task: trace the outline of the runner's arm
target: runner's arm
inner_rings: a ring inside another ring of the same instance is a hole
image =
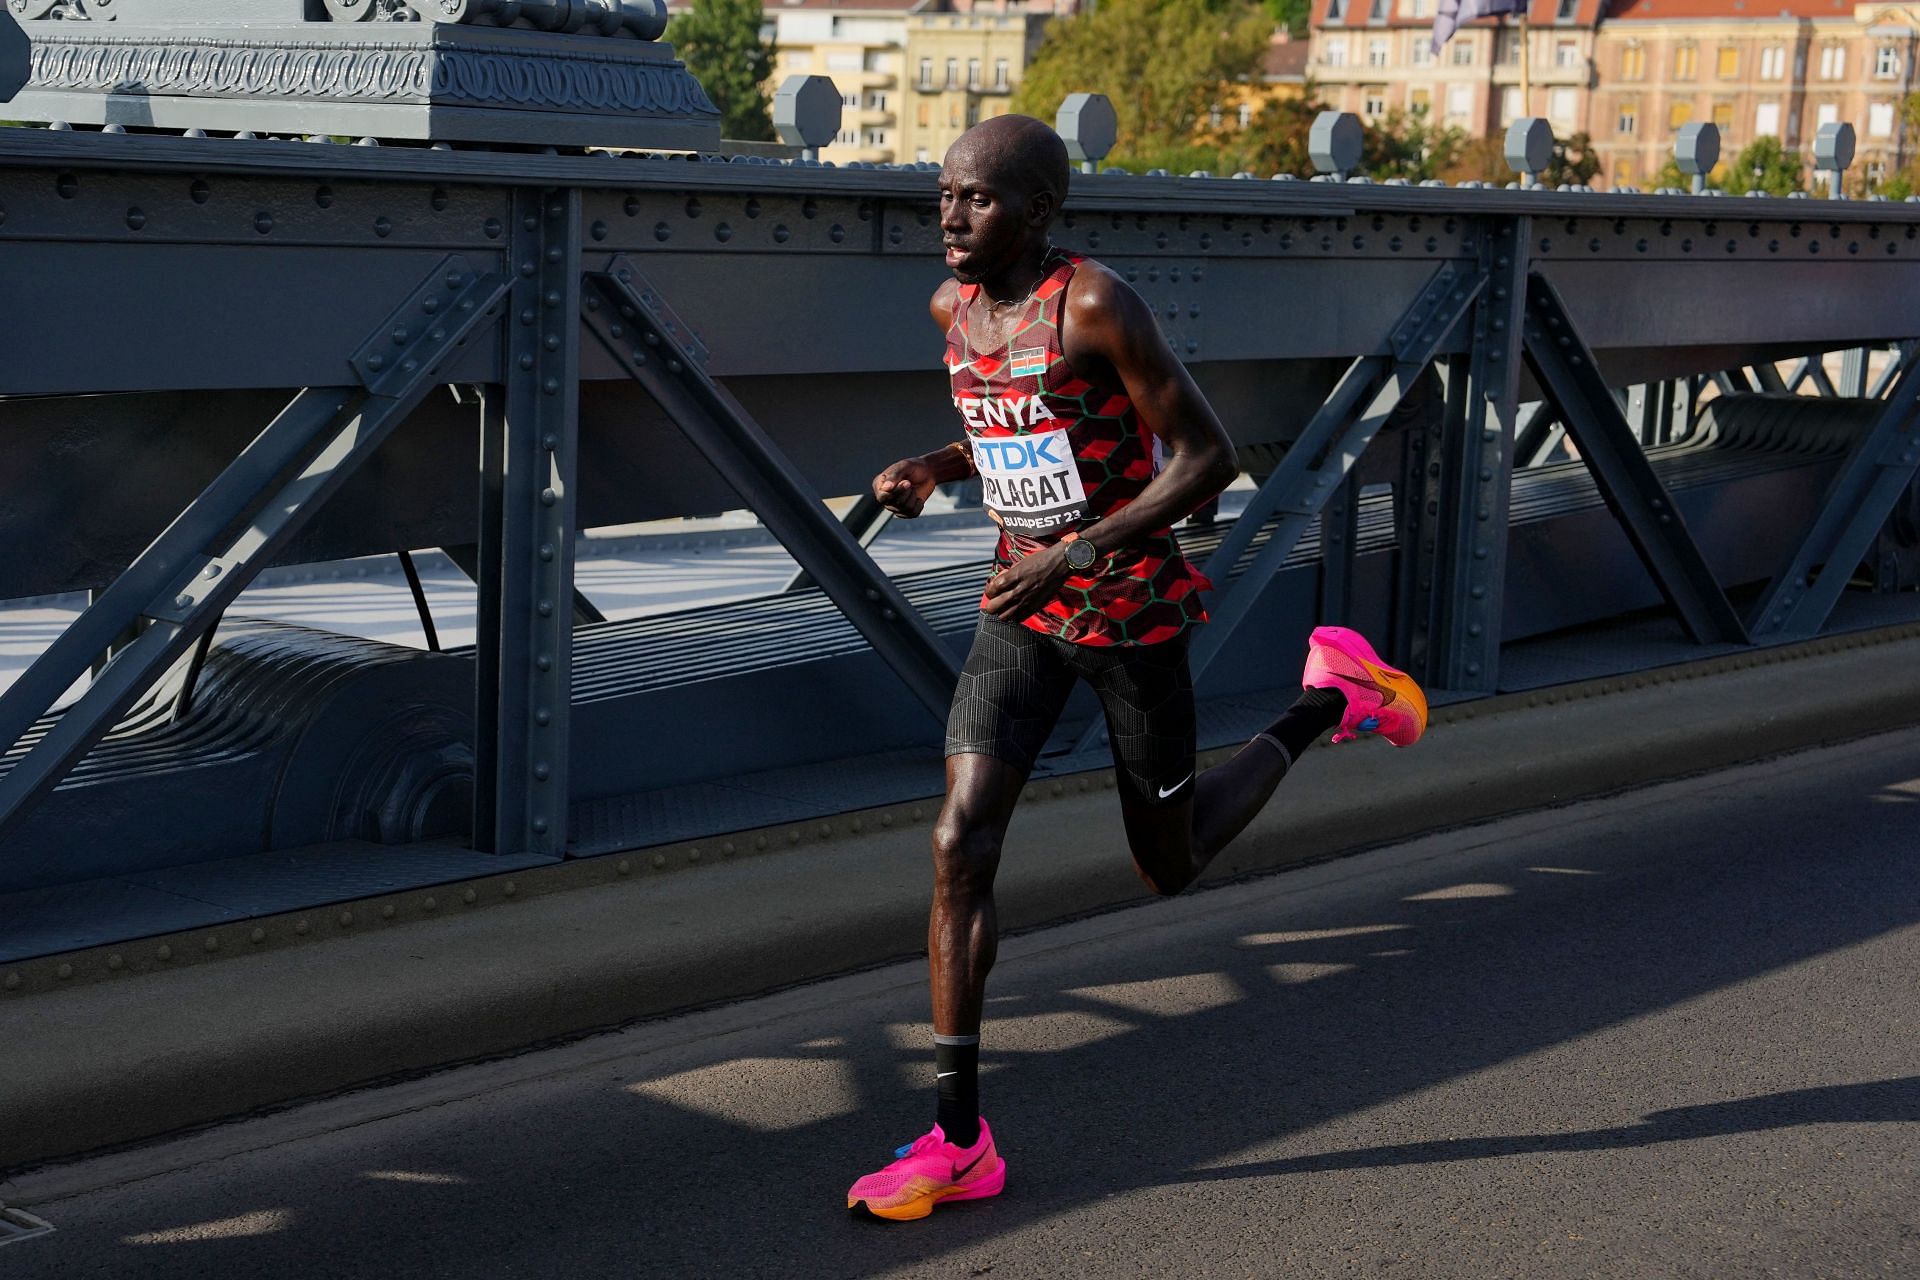
[[[1121,384],[1145,424],[1166,443],[1165,466],[1134,502],[1080,531],[1105,555],[1187,517],[1233,482],[1239,471],[1230,439],[1210,405],[1165,340],[1148,305],[1110,270],[1082,268],[1075,276],[1068,297],[1062,337],[1068,363],[1088,376],[1107,373]]]
[[[901,460],[891,465],[873,479],[872,490],[875,499],[896,517],[913,518],[920,514],[927,499],[938,485],[965,479],[977,473],[969,440],[962,439],[926,455]],[[930,314],[943,335],[951,325],[953,307],[957,300],[957,284],[949,279],[934,291],[929,306]]]

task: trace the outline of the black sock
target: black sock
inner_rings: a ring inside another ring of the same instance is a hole
[[[1298,760],[1310,746],[1337,726],[1347,707],[1346,696],[1336,688],[1309,688],[1304,690],[1300,698],[1270,726],[1263,733],[1285,749],[1290,765]]]
[[[978,1076],[977,1071],[979,1051],[978,1036],[935,1036],[935,1048],[937,1083],[937,1121],[948,1141],[963,1148],[972,1146],[979,1138]]]

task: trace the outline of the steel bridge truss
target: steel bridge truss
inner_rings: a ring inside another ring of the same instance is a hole
[[[595,162],[520,158],[518,172],[471,167],[429,180],[436,210],[462,200],[487,217],[484,243],[440,255],[399,307],[337,346],[338,385],[308,385],[193,498],[0,699],[0,751],[15,747],[13,767],[0,777],[0,839],[182,659],[197,667],[220,616],[439,385],[455,385],[478,427],[478,535],[466,560],[479,586],[473,839],[476,849],[563,856],[567,848],[576,530],[582,526],[582,384],[632,383],[767,527],[934,721],[943,718],[956,674],[952,650],[864,549],[877,523],[863,506],[842,524],[786,448],[806,408],[781,409],[781,433],[769,429],[721,377],[770,373],[807,386],[803,363],[753,346],[765,331],[744,288],[716,302],[713,282],[773,271],[772,247],[804,235],[814,256],[796,261],[803,285],[845,270],[851,292],[931,277],[874,272],[930,238],[923,195],[895,174],[807,174],[811,190],[785,190],[778,174],[711,174],[669,164],[634,170],[625,196],[588,179]],[[1613,305],[1569,306],[1566,280],[1594,280],[1583,219],[1627,262],[1649,254],[1647,198],[1355,190],[1244,194],[1244,184],[1181,183],[1171,198],[1147,182],[1117,179],[1091,189],[1062,228],[1062,243],[1105,256],[1144,292],[1182,354],[1228,362],[1341,356],[1347,364],[1289,443],[1205,567],[1220,589],[1192,656],[1200,688],[1310,528],[1320,531],[1322,615],[1343,618],[1353,594],[1361,461],[1397,413],[1408,418],[1397,504],[1397,655],[1435,688],[1473,694],[1497,688],[1512,475],[1568,438],[1667,604],[1695,641],[1721,643],[1813,634],[1920,466],[1920,364],[1911,359],[1912,308],[1810,331],[1716,332],[1711,345],[1736,357],[1687,376],[1782,392],[1804,379],[1834,391],[1816,353],[1881,338],[1907,343],[1874,387],[1861,359],[1841,381],[1884,400],[1877,423],[1850,450],[1795,551],[1744,622],[1645,454],[1645,440],[1602,371],[1607,351],[1645,350]],[[1413,286],[1388,321],[1327,322],[1314,337],[1260,302],[1289,256],[1310,271],[1366,259]],[[1714,201],[1666,200],[1701,238],[1726,236],[1726,256],[1807,222],[1904,248],[1920,212],[1750,208],[1734,219]],[[44,197],[15,184],[22,163],[54,177],[54,211],[76,185],[76,140],[49,139],[50,157],[1,157],[0,201],[23,206],[28,229]],[[141,385],[138,373],[85,382],[55,374],[52,388],[25,374],[0,390],[77,392]],[[265,151],[229,181],[283,184],[300,169]],[[694,267],[665,249],[685,223],[711,228],[708,255]],[[206,181],[191,167],[127,179],[134,191],[181,180],[201,205]],[[751,226],[774,234],[740,265],[727,267],[722,246]],[[880,370],[923,369],[887,331],[873,338]],[[1777,377],[1771,357],[1783,348],[1807,354],[1791,380]],[[793,221],[757,227],[762,199],[794,209]],[[93,163],[110,171],[133,154],[109,138]],[[1665,217],[1656,259],[1678,260],[1674,228]],[[80,698],[54,715],[61,695],[97,666]],[[384,155],[384,182],[420,181]],[[611,235],[608,216],[624,202],[627,233]],[[701,217],[702,197],[741,212]],[[120,232],[92,239],[136,254]],[[838,248],[864,222],[855,258]],[[275,224],[263,210],[252,230],[266,238]],[[1250,287],[1219,284],[1241,271]]]

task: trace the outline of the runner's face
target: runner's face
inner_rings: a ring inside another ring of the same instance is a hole
[[[960,282],[971,285],[988,280],[1017,264],[1033,230],[1029,205],[1009,183],[968,158],[950,156],[941,172],[939,186],[940,217],[946,264]]]

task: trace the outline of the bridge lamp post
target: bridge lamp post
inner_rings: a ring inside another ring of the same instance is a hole
[[[1705,194],[1707,178],[1718,161],[1720,152],[1720,139],[1717,126],[1710,122],[1691,122],[1682,126],[1678,133],[1674,146],[1674,154],[1677,165],[1681,172],[1690,176],[1692,195]]]
[[[773,120],[777,135],[785,143],[802,147],[801,159],[817,162],[820,148],[831,142],[840,130],[844,105],[839,90],[829,77],[815,75],[792,75],[782,82],[774,97]]]
[[[1343,182],[1351,172],[1359,167],[1364,145],[1364,129],[1358,117],[1351,113],[1324,111],[1317,116],[1310,128],[1309,153],[1320,180]]]
[[[1080,92],[1068,95],[1057,114],[1055,128],[1066,144],[1070,159],[1079,165],[1084,174],[1098,173],[1099,162],[1111,152],[1117,137],[1117,112],[1106,95]]]
[[[1843,179],[1844,172],[1850,165],[1855,155],[1855,132],[1852,125],[1846,122],[1832,122],[1820,126],[1814,142],[1815,169],[1829,173],[1830,199],[1844,200]]]
[[[1550,124],[1542,117],[1520,117],[1512,122],[1505,135],[1504,153],[1507,164],[1518,174],[1523,189],[1538,186],[1539,176],[1551,163],[1555,140]]]

